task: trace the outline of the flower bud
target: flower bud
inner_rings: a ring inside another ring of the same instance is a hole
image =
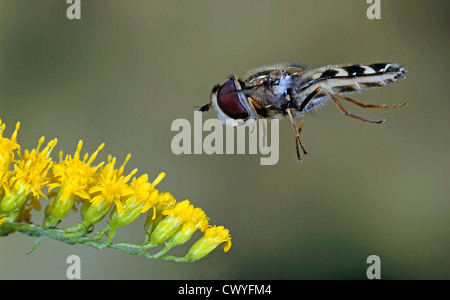
[[[181,245],[187,242],[198,229],[198,227],[191,227],[186,230],[179,229],[171,238],[168,242],[167,245],[168,248],[171,248],[175,246]]]
[[[203,211],[199,208],[195,208],[190,218],[184,222],[183,226],[174,234],[168,242],[168,247],[172,247],[186,243],[199,228],[203,232],[208,226],[208,221],[209,219]]]
[[[166,217],[163,212],[171,208],[176,204],[176,201],[171,193],[166,192],[159,195],[157,202],[149,211],[147,215],[144,227],[146,236],[146,242],[148,242],[152,233],[158,224]]]
[[[90,201],[85,201],[85,202],[82,209],[82,219],[83,217],[82,223],[85,225],[82,227],[87,227],[96,223],[103,219],[106,215],[111,209],[114,204],[114,202],[104,201],[96,205],[91,203],[88,202]]]
[[[178,245],[186,242],[195,231],[194,229],[201,228],[206,228],[208,225],[208,219],[203,211],[199,208],[194,208],[187,199],[177,204],[171,209],[164,211],[163,214],[168,216],[158,224],[150,237],[150,243],[157,245],[172,237],[173,238],[171,243],[174,245]],[[180,233],[175,237],[173,237],[178,231]]]
[[[141,213],[145,213],[157,203],[159,199],[159,195],[158,190],[154,190],[154,186],[160,182],[165,175],[165,173],[161,173],[153,183],[148,183],[148,175],[144,174],[138,178],[133,178],[130,187],[133,193],[123,201],[122,207],[119,211],[117,205],[113,210],[110,217],[110,224],[114,227],[120,227],[131,223],[137,219]]]
[[[68,213],[73,207],[77,196],[74,194],[67,194],[63,192],[64,188],[65,187],[61,187],[58,192],[55,198],[48,205],[45,211],[45,217],[43,225],[45,227],[55,227],[60,221],[62,219],[67,216]]]
[[[11,222],[15,222],[19,216],[29,198],[29,194],[23,189],[17,190],[15,188],[10,191],[9,195],[5,195],[0,202],[0,215],[6,217],[6,221]]]
[[[223,226],[213,226],[205,230],[204,236],[197,241],[189,250],[184,259],[191,261],[195,261],[200,259],[207,255],[223,242],[225,242],[224,251],[226,252],[230,249],[231,245],[231,238],[229,234],[229,230],[224,228]]]
[[[182,223],[182,219],[178,218],[172,215],[165,218],[158,224],[153,232],[150,237],[150,241],[149,242],[153,244],[158,245],[160,244],[172,236],[178,230]]]
[[[138,218],[143,208],[143,204],[139,202],[133,197],[123,203],[123,210],[120,214],[118,211],[117,206],[112,209],[110,216],[110,224],[114,227],[118,227],[130,224]]]

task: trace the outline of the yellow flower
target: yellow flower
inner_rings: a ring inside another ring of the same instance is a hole
[[[57,225],[62,218],[64,218],[73,206],[77,196],[82,199],[90,199],[88,192],[89,185],[94,181],[94,175],[98,169],[104,164],[102,163],[96,166],[91,166],[91,164],[105,144],[100,145],[96,151],[89,157],[86,153],[82,160],[80,158],[80,154],[83,142],[80,140],[73,158],[68,154],[63,161],[63,152],[60,153],[60,162],[53,165],[52,171],[53,175],[53,183],[48,184],[49,192],[53,189],[59,187],[57,195],[49,205],[46,210],[46,218],[44,222],[44,226],[48,227]]]
[[[22,157],[19,152],[20,159],[16,161],[14,168],[14,173],[9,182],[9,188],[18,191],[25,191],[26,194],[32,193],[36,197],[46,197],[40,189],[49,183],[48,172],[52,166],[53,163],[50,154],[57,143],[57,139],[51,140],[41,152],[40,148],[45,141],[45,137],[41,137],[36,148],[30,151],[26,150]],[[10,194],[10,190],[5,192],[8,196]]]
[[[209,219],[203,211],[199,208],[193,208],[193,205],[190,205],[188,199],[178,204],[173,209],[169,209],[163,212],[163,216],[164,215],[174,216],[179,219],[184,223],[181,229],[185,231],[193,227],[199,227],[202,231],[207,228]]]
[[[231,237],[229,234],[229,230],[224,228],[223,226],[214,226],[206,229],[203,237],[198,240],[189,250],[184,258],[190,261],[198,260],[202,258],[208,254],[213,250],[220,244],[224,242],[224,251],[226,252],[230,249],[231,245]]]
[[[130,187],[134,190],[134,194],[128,198],[125,202],[135,202],[142,206],[140,213],[145,213],[158,202],[159,198],[159,194],[157,190],[155,190],[155,186],[160,183],[165,176],[165,172],[161,172],[155,180],[151,183],[148,182],[148,176],[146,173],[137,179],[135,177],[130,185]]]
[[[96,206],[103,202],[107,202],[112,204],[115,203],[119,213],[123,213],[123,204],[121,201],[122,198],[132,195],[134,191],[130,187],[127,183],[130,179],[137,171],[135,168],[128,176],[122,176],[123,170],[131,155],[128,155],[123,164],[118,170],[114,169],[116,158],[108,157],[108,162],[99,172],[94,186],[89,189],[89,193],[94,195],[91,200],[91,203]]]
[[[28,199],[30,195],[32,195],[37,198],[46,197],[41,190],[45,185],[49,183],[48,173],[53,163],[51,158],[49,157],[58,140],[55,139],[49,142],[45,148],[41,151],[40,148],[44,142],[45,138],[43,137],[39,140],[37,148],[30,151],[26,150],[22,157],[19,152],[20,159],[15,161],[13,174],[8,183],[4,185],[6,195],[3,198],[0,205],[0,211],[4,214],[8,214],[8,221],[14,221],[19,217],[20,213]],[[40,208],[40,205],[34,203],[34,207]]]
[[[0,121],[0,236],[5,236],[15,231],[31,234],[36,237],[45,236],[70,244],[81,243],[101,249],[108,246],[118,250],[151,258],[162,258],[175,261],[193,261],[202,258],[223,242],[226,252],[231,247],[229,231],[221,226],[209,227],[209,219],[200,208],[196,208],[187,200],[177,203],[172,194],[166,192],[161,193],[155,188],[165,176],[164,172],[160,173],[154,181],[150,182],[147,174],[137,177],[132,177],[137,173],[136,168],[127,175],[123,175],[125,166],[130,158],[129,154],[120,168],[115,169],[116,157],[109,156],[106,163],[102,162],[96,165],[91,165],[105,145],[101,144],[92,155],[81,156],[83,141],[79,140],[75,154],[64,156],[60,151],[59,162],[53,162],[50,156],[57,143],[56,139],[52,140],[44,147],[45,137],[40,138],[36,149],[26,150],[21,155],[21,148],[17,142],[17,136],[20,125],[18,122],[10,139],[3,137],[6,126]],[[125,243],[111,244],[114,236],[119,227],[129,224],[137,219],[141,214],[148,212],[144,226],[146,238],[143,244]],[[76,200],[82,201],[81,214],[81,222],[63,230],[50,228],[56,226],[74,206]],[[197,230],[204,231],[204,236],[193,245],[185,257],[165,256],[172,247],[186,243]],[[40,210],[40,198],[46,198],[43,189],[48,189],[47,196],[52,199],[46,208],[43,226],[26,224],[31,222],[31,210]],[[111,212],[107,227],[93,236],[87,236],[93,231],[93,226]],[[166,241],[166,246],[156,254],[151,254],[143,250],[159,245]],[[109,232],[106,242],[102,242],[103,235]]]
[[[149,242],[151,234],[159,223],[161,221],[166,217],[162,213],[176,205],[176,201],[171,193],[165,192],[159,194],[158,200],[156,204],[152,208],[147,215],[144,227],[146,236],[145,242]]]
[[[138,178],[133,178],[130,187],[134,192],[123,201],[123,209],[120,213],[118,205],[112,212],[110,218],[110,223],[113,227],[126,225],[136,220],[139,215],[146,212],[157,203],[160,197],[158,191],[154,189],[155,185],[159,183],[165,175],[165,173],[160,173],[157,179],[152,183],[148,182],[148,175],[144,174]]]
[[[141,213],[144,213],[156,204],[159,198],[158,190],[153,189],[155,185],[160,182],[165,175],[165,173],[160,173],[157,179],[153,183],[149,183],[147,173],[138,178],[134,178],[130,185],[130,187],[134,192],[122,201],[122,211],[119,211],[119,206],[116,206],[112,211],[110,215],[110,220],[106,229],[101,234],[111,231],[108,238],[100,247],[100,249],[111,244],[116,232],[119,227],[130,224],[138,218]]]
[[[20,122],[17,122],[15,130],[12,135],[10,139],[3,137],[3,133],[6,127],[6,125],[0,120],[0,160],[1,164],[0,166],[0,170],[4,170],[5,166],[8,168],[9,164],[13,162],[14,158],[14,154],[13,151],[16,150],[20,150],[20,146],[17,143],[17,137],[18,131],[20,127]]]
[[[9,169],[10,164],[14,161],[14,150],[20,150],[20,147],[17,143],[17,134],[20,126],[20,122],[17,122],[15,130],[12,135],[10,139],[3,137],[3,133],[6,127],[4,123],[0,119],[0,177],[1,185],[4,189],[8,189],[8,183],[12,173]]]
[[[53,166],[52,172],[55,178],[54,183],[48,184],[49,191],[57,187],[59,187],[64,190],[61,196],[62,200],[66,198],[70,195],[74,194],[83,199],[90,199],[87,189],[88,185],[94,181],[94,177],[93,176],[100,167],[104,164],[103,162],[96,166],[91,166],[91,164],[99,153],[99,151],[103,149],[105,144],[100,145],[96,151],[89,157],[86,153],[82,160],[80,158],[81,149],[84,141],[80,140],[73,158],[69,155],[66,155],[66,158]],[[62,157],[62,151],[59,156]]]
[[[180,229],[185,232],[193,228],[200,228],[202,229],[208,226],[208,219],[205,214],[202,210],[197,208],[195,210],[188,200],[185,200],[175,205],[172,209],[168,209],[162,213],[167,216],[160,222],[158,224],[155,229],[152,233],[150,239],[150,243],[155,244],[159,244],[171,237]]]
[[[186,243],[199,228],[202,232],[208,227],[209,219],[203,211],[199,208],[195,208],[191,218],[189,221],[185,222],[184,226],[177,230],[175,234],[171,238],[168,243],[168,248],[169,248]]]
[[[133,191],[127,183],[130,179],[137,171],[135,168],[128,176],[122,176],[124,168],[131,156],[129,154],[122,165],[118,170],[114,168],[116,161],[115,157],[108,156],[108,163],[105,165],[95,174],[94,179],[88,191],[90,197],[89,201],[85,201],[82,207],[81,211],[83,219],[81,223],[70,228],[66,229],[66,231],[77,231],[88,227],[104,218],[104,217],[113,206],[115,204],[119,212],[123,212],[123,205],[121,201],[121,198],[127,197],[133,194]]]

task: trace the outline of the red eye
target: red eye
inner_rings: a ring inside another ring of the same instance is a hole
[[[235,119],[247,119],[249,116],[248,112],[240,102],[238,93],[236,92],[237,90],[234,79],[230,79],[230,80],[223,84],[220,88],[217,93],[217,102],[220,109],[224,113],[229,117]]]

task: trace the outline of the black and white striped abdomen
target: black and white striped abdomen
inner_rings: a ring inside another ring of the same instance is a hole
[[[331,66],[312,70],[305,73],[303,77],[307,78],[300,88],[300,92],[307,94],[314,91],[319,86],[324,88],[333,93],[340,93],[360,91],[370,88],[377,87],[381,87],[396,81],[397,79],[404,78],[406,73],[404,68],[397,64],[393,63],[378,63],[374,64],[362,65],[357,64],[353,65]]]

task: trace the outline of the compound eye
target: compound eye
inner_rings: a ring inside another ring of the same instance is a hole
[[[217,93],[217,102],[219,107],[224,114],[231,118],[236,119],[246,119],[250,116],[247,111],[240,101],[239,97],[239,93],[236,93],[237,89],[234,79],[231,79],[221,86]]]

